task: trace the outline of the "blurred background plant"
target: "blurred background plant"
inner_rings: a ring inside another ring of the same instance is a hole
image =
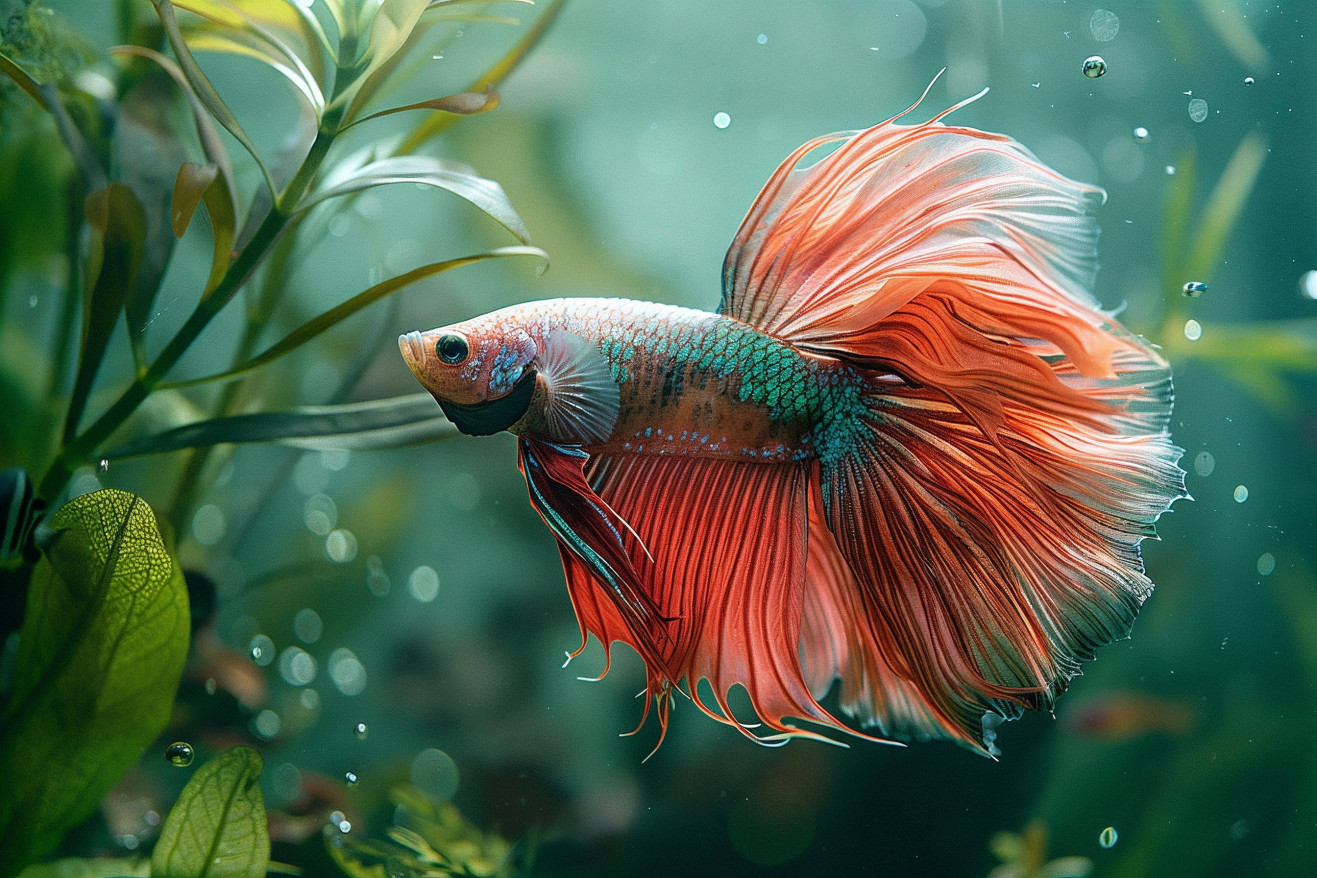
[[[152,847],[185,780],[246,746],[259,749],[272,859],[329,875],[350,851],[360,869],[451,869],[475,849],[510,852],[499,868],[555,875],[707,873],[825,875],[873,870],[919,875],[1029,874],[1091,865],[1091,875],[1304,875],[1317,819],[1317,599],[1317,387],[1317,182],[1308,153],[1317,135],[1309,48],[1317,5],[1256,0],[1019,4],[948,0],[819,3],[725,0],[715,17],[694,3],[425,4],[426,35],[373,81],[359,62],[338,75],[339,25],[330,3],[176,3],[178,31],[267,171],[208,106],[160,19],[146,3],[54,1],[55,16],[19,0],[3,0],[6,56],[32,80],[38,100],[0,76],[0,469],[22,467],[49,501],[107,486],[143,497],[188,579],[193,646],[166,729],[56,853],[131,857]],[[561,671],[561,651],[578,642],[553,544],[526,502],[510,445],[499,439],[373,450],[447,434],[398,361],[392,338],[533,297],[614,294],[712,308],[723,251],[758,188],[787,151],[821,132],[867,126],[903,108],[944,65],[928,114],[990,85],[992,92],[952,121],[1012,135],[1065,174],[1105,187],[1098,298],[1162,347],[1177,369],[1175,430],[1194,499],[1164,518],[1145,555],[1157,588],[1128,642],[1105,649],[1049,717],[1031,716],[999,730],[999,763],[940,746],[760,749],[680,708],[663,749],[642,766],[653,740],[615,737],[635,724],[638,666],[620,653],[605,681],[582,684],[602,666],[595,648]],[[402,165],[415,158],[500,185],[554,266],[541,276],[542,258],[488,258],[445,272],[442,261],[527,247],[516,221],[467,189],[436,198],[437,166]],[[77,446],[151,371],[245,253],[253,269],[119,425]],[[63,434],[82,366],[84,302],[112,303],[115,284],[138,311],[111,325],[70,439]],[[410,825],[393,791],[420,789],[440,834]],[[35,569],[11,557],[3,590],[10,606]],[[216,253],[226,185],[234,207],[230,253]],[[413,185],[358,189],[382,162]],[[332,140],[300,197],[289,187],[325,138]],[[195,747],[194,766],[176,766],[163,756],[172,740]],[[102,168],[105,195],[87,211],[87,167]],[[151,223],[138,244],[128,191]],[[284,223],[259,255],[252,247],[265,223]],[[368,118],[441,96],[447,106]],[[1080,66],[1099,53],[1107,74],[1090,80]],[[230,157],[229,177],[207,148],[216,139]],[[193,217],[175,237],[174,197]],[[143,49],[174,60],[174,75]]]

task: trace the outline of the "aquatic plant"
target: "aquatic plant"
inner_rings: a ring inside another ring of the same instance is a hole
[[[4,588],[7,617],[23,621],[0,737],[0,783],[9,791],[0,804],[0,875],[13,875],[54,849],[161,731],[169,715],[189,644],[188,593],[171,534],[186,531],[215,444],[276,441],[366,448],[415,443],[449,434],[439,413],[409,397],[343,404],[367,361],[357,363],[327,405],[269,408],[263,398],[287,405],[286,376],[272,379],[270,366],[355,314],[418,281],[465,265],[516,256],[544,258],[500,185],[466,165],[426,155],[424,148],[458,119],[498,107],[497,86],[539,39],[557,12],[552,5],[508,52],[461,91],[392,106],[385,97],[409,76],[409,62],[457,24],[515,21],[482,13],[485,0],[326,0],[321,4],[251,0],[153,0],[155,24],[138,23],[131,3],[118,4],[120,30],[129,43],[109,50],[115,65],[86,66],[94,59],[36,2],[7,18],[0,43],[0,70],[23,107],[5,104],[9,118],[22,117],[44,152],[7,133],[3,145],[64,199],[36,198],[30,215],[6,215],[6,229],[52,228],[63,234],[25,235],[66,280],[50,325],[50,358],[38,357],[32,329],[4,322],[0,399],[8,415],[0,434],[2,459],[22,465],[6,472]],[[389,277],[311,317],[272,343],[261,344],[326,208],[394,183],[411,183],[455,195],[501,226],[519,243],[438,260]],[[261,767],[253,751],[230,751],[198,772],[173,811],[192,814],[166,823],[151,866],[152,875],[198,875],[195,814],[226,815],[213,832],[230,834],[240,815],[228,805],[216,812],[216,785],[250,795]],[[195,55],[204,52],[234,55],[279,73],[291,87],[299,108],[273,151],[260,149]],[[105,489],[67,500],[72,475],[89,463],[188,449],[159,526],[144,496]],[[178,365],[204,335],[207,349],[230,347],[227,365],[203,375],[179,377]],[[177,262],[199,214],[208,221],[209,270],[190,273]],[[400,136],[369,134],[377,120],[405,112],[421,118]],[[246,298],[236,339],[212,325],[242,295]],[[175,327],[163,327],[161,298],[189,303],[191,313]],[[266,833],[258,792],[242,819]],[[0,305],[14,288],[8,257],[0,277]],[[263,874],[267,865],[254,852],[248,865],[225,874]],[[35,262],[36,254],[5,251],[4,256]],[[244,150],[231,156],[221,129]],[[4,180],[8,193],[23,183],[17,173]]]

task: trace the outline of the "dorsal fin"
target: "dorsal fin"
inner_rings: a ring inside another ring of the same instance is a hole
[[[538,358],[539,368],[547,393],[547,401],[544,414],[549,433],[556,442],[585,445],[606,442],[616,424],[620,410],[619,389],[612,376],[608,361],[595,344],[572,332],[556,329],[546,334]]]

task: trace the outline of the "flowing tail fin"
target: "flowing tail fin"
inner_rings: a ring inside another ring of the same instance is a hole
[[[1123,329],[1091,296],[1098,231],[1090,210],[1102,193],[1054,173],[1009,137],[941,124],[943,114],[929,123],[907,126],[891,120],[866,131],[821,138],[794,152],[768,182],[739,231],[725,263],[722,311],[798,346],[849,362],[863,381],[863,405],[823,426],[810,551],[836,554],[811,566],[802,607],[801,660],[816,694],[840,677],[843,707],[860,721],[897,737],[946,737],[986,751],[984,716],[1017,717],[1023,708],[1047,708],[1097,647],[1126,636],[1152,585],[1144,574],[1138,547],[1160,514],[1185,493],[1179,454],[1166,431],[1173,397],[1169,366],[1146,342]],[[841,145],[813,166],[798,167],[808,152],[834,140]]]

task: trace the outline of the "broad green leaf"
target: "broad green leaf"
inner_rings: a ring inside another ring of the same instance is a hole
[[[122,184],[115,183],[88,196],[85,203],[86,217],[95,233],[95,241],[86,268],[87,286],[85,290],[79,359],[66,424],[66,442],[76,429],[108,344],[111,332],[135,282],[141,265],[146,234],[146,214],[132,191]]]
[[[356,124],[380,117],[410,110],[435,110],[457,115],[471,115],[494,110],[499,105],[499,97],[496,91],[491,90],[483,93],[467,92],[438,98],[383,110],[364,117],[351,124]]]
[[[429,264],[377,284],[301,326],[260,354],[225,372],[192,380],[162,384],[161,388],[168,389],[237,378],[282,357],[366,307],[419,280],[458,267],[491,259],[523,255],[536,256],[548,262],[548,255],[538,248],[527,246],[511,246],[469,256]]]
[[[112,450],[106,456],[113,459],[221,444],[276,441],[297,447],[366,449],[411,445],[456,435],[456,428],[446,420],[429,394],[419,393],[361,403],[301,407],[285,411],[236,415],[197,422],[133,440]]]
[[[29,867],[20,874],[20,878],[149,878],[150,872],[149,861],[144,858],[120,859],[87,859],[67,858],[50,862],[36,864]]]
[[[57,511],[49,522],[54,534],[33,574],[15,658],[13,689],[0,726],[0,811],[0,876],[16,875],[27,863],[50,852],[67,831],[90,815],[102,797],[165,727],[188,649],[189,609],[182,573],[164,546],[149,506],[137,496],[113,489],[76,497]]]
[[[563,7],[563,0],[554,0],[539,16],[525,35],[498,61],[468,87],[467,92],[483,92],[497,87],[540,41]],[[458,117],[448,115],[436,114],[427,118],[409,134],[395,151],[398,155],[414,153],[421,144],[437,136],[452,125]],[[434,6],[441,5],[437,1]]]
[[[151,878],[263,878],[269,865],[270,842],[264,804],[259,785],[263,762],[259,753],[249,747],[237,746],[224,751],[199,769],[184,788],[165,821],[151,860]]]
[[[377,186],[396,183],[417,183],[447,190],[463,198],[493,218],[525,244],[529,244],[529,233],[498,182],[480,177],[470,167],[425,156],[395,156],[371,162],[335,180],[331,179],[321,191],[314,192],[298,207],[301,212],[322,201]]]
[[[212,117],[227,130],[248,150],[260,169],[271,193],[276,193],[275,184],[267,166],[248,136],[197,63],[190,51],[179,26],[170,0],[151,0],[163,28],[177,59],[178,65],[190,86],[190,90],[205,107]]]

